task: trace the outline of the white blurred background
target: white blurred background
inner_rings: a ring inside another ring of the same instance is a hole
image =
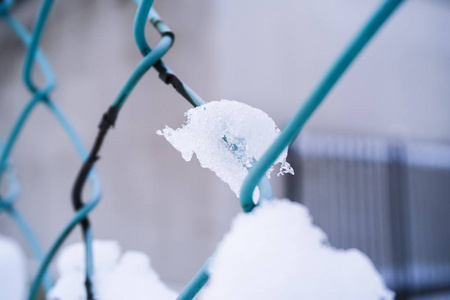
[[[164,58],[165,63],[184,81],[207,101],[225,99],[236,100],[264,110],[282,128],[360,27],[382,1],[376,0],[310,1],[306,0],[254,1],[199,0],[156,1],[154,6],[176,35],[175,45]],[[103,200],[91,215],[95,239],[117,239],[125,249],[141,250],[151,256],[152,264],[166,282],[178,287],[187,283],[211,253],[229,227],[231,218],[239,211],[239,200],[213,173],[200,167],[196,159],[188,163],[155,131],[165,126],[178,127],[185,121],[183,114],[191,106],[170,87],[162,83],[151,69],[133,91],[121,112],[115,127],[108,135],[97,166],[104,192]],[[407,0],[381,30],[333,90],[305,128],[309,132],[339,133],[416,141],[450,143],[450,39],[450,2],[443,0]],[[131,34],[136,6],[131,0],[61,1],[55,2],[40,44],[57,74],[58,84],[52,97],[66,114],[88,148],[92,146],[100,119],[141,57]],[[70,193],[80,162],[69,140],[45,107],[38,107],[29,120],[12,154],[12,159],[21,184],[21,194],[16,206],[30,222],[44,248],[48,247],[73,214]],[[25,49],[5,23],[0,23],[0,137],[5,140],[21,109],[30,97],[20,80]],[[12,13],[30,28],[41,1],[18,1]],[[15,224],[3,214],[0,218],[0,233],[14,237],[26,246]],[[286,195],[282,179],[274,176],[272,181],[278,197]],[[159,38],[149,23],[147,33],[153,47]],[[79,228],[69,237],[69,243],[81,239]]]

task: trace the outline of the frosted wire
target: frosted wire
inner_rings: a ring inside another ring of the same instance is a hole
[[[248,173],[248,169],[253,165],[254,161],[259,159],[274,140],[279,135],[280,131],[273,120],[264,112],[246,104],[235,101],[223,100],[211,102],[189,110],[185,114],[188,120],[182,127],[175,130],[167,126],[157,133],[164,136],[172,145],[176,149],[181,152],[183,159],[190,161],[195,153],[202,167],[210,169],[220,178],[229,185],[231,189],[238,196],[242,184]],[[291,166],[286,162],[287,150],[285,150],[273,164],[281,164],[279,174],[293,173]],[[265,174],[269,177],[273,167]]]

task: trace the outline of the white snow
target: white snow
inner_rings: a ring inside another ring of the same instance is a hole
[[[242,213],[235,218],[231,230],[220,243],[209,269],[211,278],[201,295],[202,300],[219,300],[224,299],[243,300],[256,299],[261,300],[324,299],[368,300],[393,299],[394,294],[385,287],[382,279],[367,256],[357,249],[342,250],[331,247],[324,232],[313,224],[307,208],[303,205],[285,200],[275,200],[270,202],[264,202],[248,214]]]
[[[144,254],[139,252],[131,251],[126,252],[121,256],[120,245],[115,241],[103,241],[97,240],[93,242],[94,256],[94,262],[95,272],[94,277],[95,293],[96,299],[109,300],[143,300],[151,299],[166,300],[172,300],[176,298],[177,294],[164,285],[150,265],[150,259]],[[81,242],[69,246],[64,249],[61,254],[58,261],[58,270],[60,277],[53,289],[49,292],[48,299],[69,300],[73,300],[86,299],[84,282],[85,278],[84,246]]]
[[[21,300],[25,299],[26,291],[26,261],[25,256],[21,248],[16,241],[10,238],[0,235],[0,299],[17,300]]]
[[[182,127],[175,130],[167,126],[162,130],[157,131],[158,135],[163,135],[181,154],[186,161],[190,161],[194,153],[195,153],[202,167],[211,169],[225,182],[229,184],[230,188],[238,195],[242,184],[248,172],[247,168],[251,167],[254,161],[260,159],[265,151],[277,137],[280,131],[271,118],[262,111],[240,102],[225,100],[211,102],[189,110],[185,114],[188,120]],[[275,164],[281,163],[279,174],[288,173],[293,174],[293,170],[286,161],[287,151],[286,149],[277,160]],[[268,177],[272,170],[268,170],[267,175]]]

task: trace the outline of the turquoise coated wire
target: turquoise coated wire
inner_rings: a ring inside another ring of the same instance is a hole
[[[284,150],[295,138],[300,132],[305,123],[324,99],[328,93],[361,51],[374,35],[377,31],[395,10],[401,4],[403,0],[386,0],[380,7],[350,44],[341,56],[337,60],[316,88],[289,122],[275,141],[264,154],[260,160],[251,168],[242,186],[240,194],[240,198],[242,209],[246,212],[251,211],[255,205],[252,199],[252,195],[255,188],[268,169]]]
[[[145,27],[146,21],[150,14],[150,10],[153,4],[153,0],[145,0],[139,2],[137,12],[135,16],[134,25],[134,34],[135,42],[142,55],[145,56],[152,51],[148,44],[145,37]]]
[[[90,199],[81,210],[77,211],[74,217],[69,222],[55,240],[43,260],[30,288],[29,300],[35,299],[41,280],[42,280],[47,269],[61,245],[74,228],[79,223],[94,209],[101,199],[102,194],[100,182],[96,173],[93,170],[90,174],[89,179],[91,183],[93,196]],[[81,159],[84,160],[87,156],[87,152],[78,136],[73,128],[59,109],[52,101],[46,102],[46,103],[51,112],[53,113],[72,141]],[[84,239],[86,245],[85,249],[86,253],[86,275],[92,280],[93,273],[92,235],[90,229]]]
[[[137,66],[122,88],[114,102],[112,105],[120,109],[128,97],[130,93],[148,69],[162,57],[170,48],[172,44],[172,39],[168,37],[163,37],[158,44],[150,53],[145,56]]]
[[[43,252],[33,233],[31,229],[25,221],[23,217],[15,210],[11,204],[17,198],[19,191],[18,186],[14,192],[15,196],[11,195],[8,202],[10,202],[6,210],[14,219],[24,235],[25,238],[32,251],[33,255],[37,261],[42,261],[43,257]],[[4,170],[6,160],[27,118],[34,106],[40,101],[39,96],[34,98],[29,102],[28,102],[25,108],[22,112],[11,133],[8,140],[7,145],[2,152],[1,162],[0,166],[2,166],[1,170]],[[49,274],[44,274],[44,287],[47,291],[51,288],[52,284],[52,280]],[[4,201],[2,198],[2,202]]]
[[[64,241],[70,233],[75,227],[79,223],[93,210],[98,203],[101,197],[98,197],[85,204],[83,208],[77,211],[74,218],[68,223],[59,235],[44,258],[39,269],[38,273],[34,279],[30,289],[30,291],[28,299],[31,300],[35,299],[38,289],[40,283],[46,270],[53,259],[58,250]],[[87,245],[92,247],[90,240],[88,240]],[[93,259],[89,259],[88,263],[91,263]],[[89,232],[88,236],[90,239],[91,235]]]
[[[10,134],[6,145],[2,152],[0,163],[0,169],[4,170],[7,159],[27,119],[35,106],[41,101],[46,104],[49,109],[58,120],[74,144],[75,149],[83,160],[86,156],[86,151],[76,133],[58,107],[51,101],[47,95],[54,88],[55,82],[55,77],[49,63],[43,54],[38,48],[39,39],[43,29],[53,1],[44,1],[37,19],[33,35],[31,37],[26,30],[17,20],[10,16],[3,2],[0,11],[1,16],[19,37],[28,47],[23,71],[25,84],[34,95],[22,111]],[[37,259],[42,261],[38,272],[30,289],[29,299],[34,299],[36,295],[41,281],[44,279],[44,284],[47,291],[51,286],[51,281],[47,279],[46,272],[51,261],[62,243],[77,223],[84,219],[87,215],[97,204],[101,197],[101,189],[98,177],[94,172],[90,172],[89,179],[93,188],[93,194],[92,198],[82,211],[76,212],[75,216],[63,230],[61,234],[56,239],[47,255],[43,258],[38,244],[30,228],[22,217],[12,206],[8,207],[8,211],[21,229]],[[91,278],[93,273],[92,250],[92,236],[90,230],[85,237],[86,251],[86,270],[87,278]],[[31,72],[34,60],[38,62],[40,68],[46,80],[46,86],[39,90],[33,83],[31,77]],[[12,200],[12,195],[8,195]],[[18,194],[17,189],[14,193]]]
[[[28,46],[23,70],[23,79],[26,85],[31,92],[36,92],[38,89],[32,81],[31,74],[32,68],[36,54],[36,52],[44,26],[53,3],[53,0],[45,0],[42,5],[37,18],[35,24],[33,28],[33,32],[31,41]],[[55,84],[55,78],[49,64],[44,64],[41,70],[43,73],[49,85],[51,90]]]
[[[46,87],[40,90],[52,90],[52,89],[56,82],[55,76],[50,64],[45,56],[38,47],[36,50],[34,59],[38,62],[40,70],[41,70],[47,82]],[[28,45],[31,43],[31,37],[23,25],[8,13],[6,11],[2,16],[7,23],[16,34],[21,40],[23,44]]]
[[[5,195],[0,194],[0,213],[5,210],[12,206],[13,203],[17,198],[19,194],[20,186],[16,176],[15,171],[12,166],[9,163],[5,169],[6,178],[8,179],[8,185],[7,183],[8,189],[7,194]],[[0,151],[2,151],[3,147],[1,143],[0,144]]]
[[[137,66],[124,85],[112,105],[120,109],[126,100],[129,94],[149,68],[151,67],[164,56],[173,44],[173,38],[164,35],[157,46],[152,51],[145,38],[145,27],[146,21],[150,14],[149,14],[153,1],[153,0],[143,1],[139,2],[134,24],[134,38],[139,50],[144,57]]]
[[[157,46],[152,51],[145,40],[145,26],[153,0],[149,1],[143,1],[139,3],[134,23],[134,35],[136,43],[144,58],[139,63],[125,83],[112,105],[120,110],[120,109],[125,102],[132,90],[149,68],[150,68],[164,56],[173,44],[173,39],[168,36],[163,36]]]
[[[4,1],[0,2],[0,14],[2,14],[6,12],[10,7],[13,3],[13,0],[2,0]]]
[[[137,46],[143,56],[144,56],[150,51],[152,51],[145,38],[144,25],[145,27],[145,17],[150,21],[161,35],[171,37],[173,42],[174,36],[169,27],[163,22],[155,9],[150,4],[150,11],[148,12],[149,3],[144,3],[144,10],[139,13],[139,8],[142,3],[142,0],[133,0],[138,6],[138,12],[135,19],[134,30],[134,35]],[[159,60],[154,66],[160,74],[160,78],[167,84],[172,84],[176,90],[194,106],[199,106],[206,103],[202,98],[185,83],[177,78],[171,69],[166,66],[162,60]],[[168,80],[169,77],[172,80]]]
[[[6,162],[24,125],[30,114],[34,108],[41,100],[42,95],[36,94],[32,98],[26,105],[22,111],[13,128],[11,131],[6,144],[2,152],[2,155],[0,161],[0,172],[5,168]]]
[[[32,92],[36,92],[37,89],[32,82],[31,76],[31,72],[37,48],[42,32],[53,2],[53,0],[45,0],[42,5],[35,24],[31,42],[30,43],[28,48],[23,71],[25,83]],[[53,104],[47,97],[46,102],[51,110],[52,110],[74,143],[76,148],[79,152],[83,160],[86,156],[86,152],[77,136],[60,111]],[[92,242],[91,241],[92,236],[89,230],[84,236],[85,246],[86,268],[86,280],[92,284],[93,266]],[[44,263],[47,261],[44,257],[44,261],[30,290],[29,298],[34,299],[37,292],[40,281],[48,266]],[[53,72],[50,72],[46,67],[42,70],[47,79],[48,84],[49,82],[49,89],[53,88],[55,82]],[[100,192],[96,198],[95,196],[90,206],[86,206],[94,208],[100,199]],[[60,236],[61,238],[66,236],[64,231]],[[58,242],[59,238],[57,238],[57,242],[54,244],[60,244]],[[53,253],[56,253],[57,247]],[[66,234],[70,233],[69,229]],[[90,213],[89,209],[86,213]]]
[[[37,92],[30,101],[26,104],[9,135],[5,147],[1,150],[0,165],[0,174],[3,174],[7,160],[16,141],[28,117],[37,103],[39,103],[45,94],[53,88],[54,76],[52,76],[52,71],[50,67],[46,67],[48,64],[44,55],[38,50],[36,58],[42,68],[47,76],[47,85],[42,92]],[[16,223],[22,232],[36,260],[41,261],[43,258],[43,252],[34,234],[23,217],[10,205],[9,206],[7,211]],[[19,37],[25,45],[30,43],[31,38],[23,26],[15,19],[10,16],[5,9],[2,11],[1,16],[12,29]],[[44,286],[47,291],[52,287],[52,280],[49,274],[44,274]],[[11,204],[17,198],[19,191],[18,186],[14,190],[14,195],[10,195],[8,201]],[[0,176],[0,182],[1,180],[3,176]],[[2,202],[6,200],[3,198]]]
[[[18,183],[12,170],[8,170],[7,175],[8,175],[9,183],[8,185],[9,189],[8,193],[5,197],[1,196],[0,207],[0,213],[5,210],[11,218],[15,221],[30,247],[32,253],[36,260],[41,261],[44,255],[41,248],[31,228],[21,214],[16,210],[12,204],[17,199],[19,192],[20,188]],[[50,289],[52,285],[52,279],[46,274],[48,276],[44,276],[44,286],[46,289]],[[1,146],[0,150],[4,150]]]
[[[2,172],[6,161],[9,156],[11,151],[24,124],[29,115],[34,108],[44,97],[48,93],[53,89],[55,82],[53,72],[45,56],[40,50],[36,50],[36,59],[39,64],[41,70],[45,70],[45,73],[43,72],[46,77],[47,84],[40,93],[38,90],[33,96],[33,97],[25,106],[15,124],[8,138],[0,159],[0,172]],[[23,26],[14,18],[8,14],[1,15],[6,22],[26,46],[31,42],[31,37]],[[0,180],[1,182],[1,175]]]
[[[34,257],[40,260],[45,256],[31,228],[21,214],[12,206],[8,210],[9,215],[13,218],[16,223],[29,244]],[[50,276],[46,276],[48,277],[44,277],[44,286],[48,291],[52,286],[53,282]]]
[[[210,262],[213,258],[214,254],[201,268],[195,275],[187,285],[181,292],[177,298],[177,300],[182,300],[193,299],[197,294],[209,280],[209,276],[208,269]]]

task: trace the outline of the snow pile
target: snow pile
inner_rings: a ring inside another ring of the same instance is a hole
[[[368,300],[393,299],[394,294],[385,287],[382,279],[367,256],[357,249],[341,250],[329,246],[326,235],[322,230],[313,225],[307,208],[302,205],[285,200],[275,200],[271,202],[265,202],[248,214],[241,213],[234,221],[231,230],[218,247],[215,257],[210,266],[211,279],[201,295],[204,300],[218,300],[222,299],[245,300],[251,299],[266,300],[311,299],[318,300],[325,299]]]
[[[145,299],[172,300],[176,298],[177,294],[165,286],[156,273],[151,268],[149,258],[144,254],[139,252],[131,251],[126,252],[120,257],[120,247],[116,241],[94,241],[93,247],[94,251],[94,267],[95,272],[94,276],[95,298],[105,300],[127,300],[131,299],[136,300]],[[68,300],[73,300],[86,299],[86,295],[84,282],[85,278],[85,266],[84,245],[80,242],[64,249],[58,260],[58,269],[60,276],[55,286],[49,293],[49,299]]]
[[[247,168],[251,167],[253,162],[260,159],[263,154],[280,132],[272,119],[263,111],[235,101],[223,100],[208,103],[186,111],[187,121],[182,127],[175,130],[166,126],[162,131],[158,130],[157,133],[164,136],[181,154],[186,161],[190,161],[194,153],[195,153],[202,167],[211,169],[225,182],[229,184],[230,188],[238,195],[242,184],[248,172]],[[285,150],[274,164],[281,163],[279,174],[288,173],[294,174],[290,165],[286,162],[287,150]],[[267,172],[268,177],[272,169]]]
[[[13,239],[0,235],[0,299],[17,300],[21,300],[25,299],[26,291],[26,275],[25,256],[21,248]]]

